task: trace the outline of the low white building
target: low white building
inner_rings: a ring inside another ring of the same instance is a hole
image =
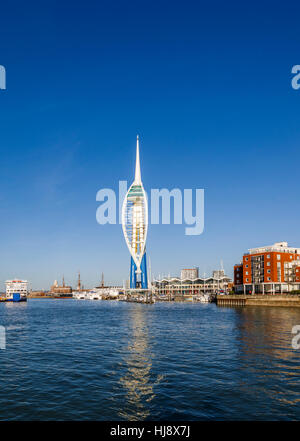
[[[15,293],[15,295],[19,294],[21,299],[22,298],[26,298],[29,292],[29,282],[26,280],[15,279],[13,280],[8,280],[5,282],[6,288],[6,298],[9,299],[13,299],[14,295]]]
[[[165,278],[153,281],[152,286],[154,294],[161,296],[165,296],[169,297],[181,295],[190,295],[213,294],[223,292],[227,292],[232,289],[232,279],[226,275],[223,270],[219,271],[214,271],[212,277],[198,277],[194,279],[188,278],[185,279],[174,277]]]

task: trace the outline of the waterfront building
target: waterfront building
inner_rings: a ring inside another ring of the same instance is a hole
[[[136,154],[136,159],[135,176],[133,184],[129,188],[124,200],[122,208],[122,226],[125,240],[131,256],[130,271],[130,288],[133,289],[139,288],[147,290],[148,288],[146,257],[146,241],[148,225],[148,207],[146,195],[143,186],[141,178],[139,147],[139,138],[137,135]]]
[[[250,249],[244,254],[241,262],[234,266],[234,288],[236,293],[253,294],[265,294],[286,293],[300,289],[300,248],[289,247],[287,242],[277,242],[270,246],[259,247]]]
[[[195,296],[206,293],[209,294],[213,294],[221,292],[227,293],[232,286],[232,279],[223,273],[220,277],[215,277],[216,272],[215,271],[211,277],[198,277],[194,279],[188,278],[183,279],[176,277],[171,277],[154,280],[152,284],[153,292],[159,296],[169,298],[173,298],[179,296],[188,296],[195,295]]]
[[[182,269],[181,272],[181,279],[197,279],[199,276],[199,272],[198,268],[193,268],[189,269]]]
[[[63,275],[62,284],[63,285],[58,285],[58,283],[56,279],[50,289],[51,293],[56,294],[71,294],[72,292],[72,287],[70,286],[65,285],[65,282],[64,277]]]
[[[5,282],[6,288],[6,298],[8,299],[12,299],[16,298],[21,299],[26,299],[28,294],[30,293],[29,286],[29,282],[26,280],[15,279],[13,280],[8,280]]]

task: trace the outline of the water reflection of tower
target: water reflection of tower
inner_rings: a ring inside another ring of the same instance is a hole
[[[128,345],[124,349],[124,357],[126,372],[124,376],[120,379],[120,383],[124,389],[126,394],[126,405],[119,411],[121,417],[131,421],[144,420],[150,415],[150,404],[155,396],[153,388],[159,381],[159,379],[154,379],[151,373],[153,355],[151,349],[149,338],[146,311],[140,305],[136,305],[131,311],[130,320],[130,331]]]

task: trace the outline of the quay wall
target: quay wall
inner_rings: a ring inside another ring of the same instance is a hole
[[[33,292],[29,294],[28,293],[27,298],[52,298],[53,296],[48,293],[40,292]]]
[[[218,305],[223,306],[273,306],[296,307],[300,307],[300,296],[296,295],[268,295],[218,295],[216,300]]]

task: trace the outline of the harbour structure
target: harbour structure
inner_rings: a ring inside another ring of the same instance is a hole
[[[194,279],[190,278],[169,277],[165,278],[157,279],[152,282],[153,292],[160,297],[164,297],[169,300],[171,300],[176,297],[193,296],[198,296],[204,294],[215,294],[219,292],[227,293],[232,282],[231,278],[225,274],[224,270],[221,270],[218,274],[218,278],[214,275],[207,277],[198,277]]]
[[[46,299],[53,298],[53,295],[48,291],[41,290],[37,290],[33,291],[31,290],[27,297],[30,298],[42,298]]]
[[[8,280],[5,282],[6,288],[6,300],[11,301],[17,302],[26,300],[29,293],[30,293],[29,286],[29,282],[26,280],[16,279],[12,279],[14,280]]]
[[[139,146],[139,138],[137,135],[136,152],[136,156],[135,177],[125,196],[122,208],[122,225],[124,237],[131,256],[130,265],[130,288],[146,290],[148,289],[147,267],[146,258],[146,243],[148,224],[148,207],[146,194],[141,179],[140,159]]]
[[[234,266],[234,289],[237,294],[276,294],[287,293],[300,290],[300,248],[290,247],[287,242],[277,242],[272,245],[259,247],[250,249],[244,254],[240,263]]]
[[[72,293],[72,287],[68,285],[65,284],[64,276],[63,275],[62,281],[62,285],[59,285],[56,279],[50,289],[51,293],[55,294],[56,295],[65,295],[70,296]]]

